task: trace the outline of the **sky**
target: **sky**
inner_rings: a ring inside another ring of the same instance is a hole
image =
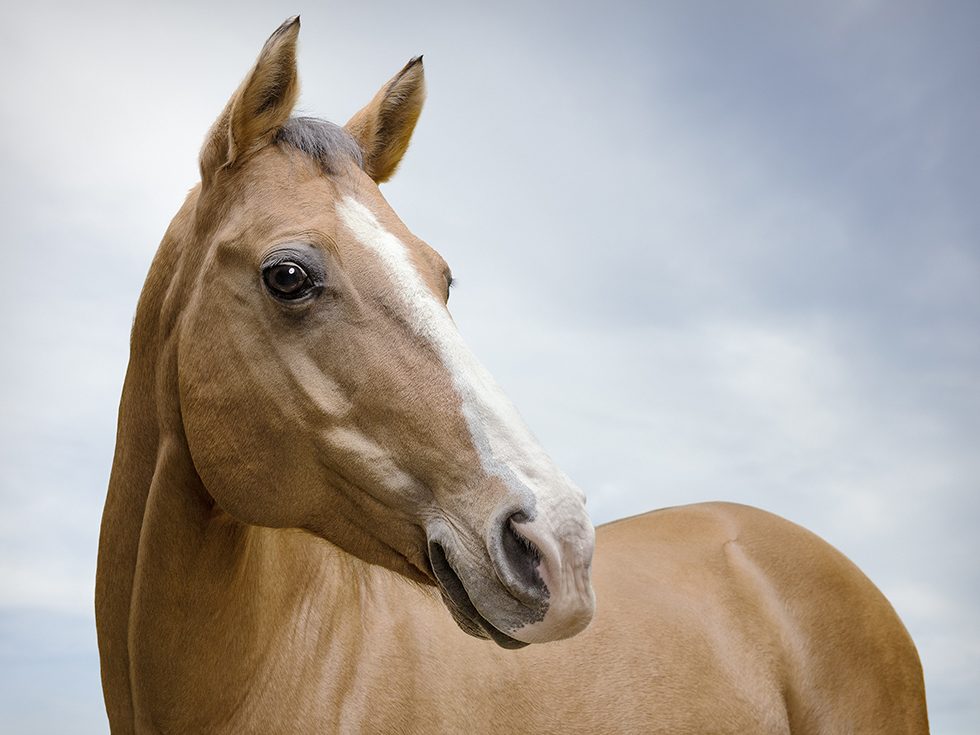
[[[155,247],[197,175],[197,153],[207,129],[281,20],[300,12],[301,112],[343,122],[413,55],[424,53],[430,98],[398,176],[382,190],[409,228],[444,255],[458,281],[449,305],[464,336],[512,398],[542,443],[586,493],[596,523],[660,507],[710,500],[737,501],[772,510],[820,534],[854,560],[890,599],[916,641],[923,661],[933,732],[959,735],[980,729],[980,360],[980,43],[980,9],[975,3],[854,0],[849,2],[337,3],[55,3],[44,1],[7,7],[0,33],[0,205],[5,288],[0,289],[0,504],[0,709],[7,732],[105,733],[92,602],[97,541],[134,306]]]

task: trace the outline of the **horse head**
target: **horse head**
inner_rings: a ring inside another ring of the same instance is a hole
[[[398,166],[420,113],[425,94],[422,58],[412,59],[344,126],[292,115],[299,88],[295,63],[299,18],[286,21],[266,42],[256,63],[209,132],[200,157],[201,180],[167,233],[181,255],[168,269],[155,263],[150,279],[170,278],[160,318],[174,324],[180,418],[195,469],[216,506],[237,520],[266,527],[306,529],[365,561],[382,565],[422,584],[435,584],[462,630],[510,648],[569,637],[587,627],[595,608],[589,573],[595,536],[580,491],[541,448],[501,390],[463,342],[447,309],[451,272],[441,257],[401,222],[377,188]]]

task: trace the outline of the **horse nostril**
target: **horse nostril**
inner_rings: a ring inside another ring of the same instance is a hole
[[[533,543],[520,533],[517,527],[529,520],[524,512],[516,512],[507,518],[501,525],[501,564],[503,568],[503,582],[514,591],[536,598],[549,594],[537,568],[541,562],[541,552]]]

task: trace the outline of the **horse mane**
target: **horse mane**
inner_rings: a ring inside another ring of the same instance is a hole
[[[325,120],[312,117],[290,117],[278,131],[274,140],[276,144],[285,145],[300,151],[319,163],[326,174],[339,174],[348,164],[355,163],[359,168],[364,169],[363,153],[356,140],[345,128]]]

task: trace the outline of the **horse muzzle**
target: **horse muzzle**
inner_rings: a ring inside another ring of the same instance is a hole
[[[445,603],[461,628],[471,635],[491,639],[504,648],[519,648],[529,644],[565,639],[581,632],[593,618],[595,603],[590,577],[594,530],[580,502],[576,499],[530,510],[504,509],[490,519],[484,536],[474,538],[457,530],[462,527],[439,519],[427,527],[429,559]]]

